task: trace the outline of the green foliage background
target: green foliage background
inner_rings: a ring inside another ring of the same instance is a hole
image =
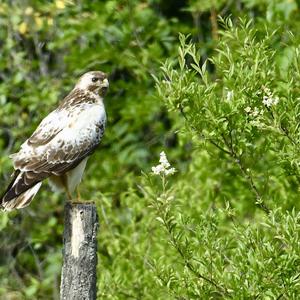
[[[70,91],[80,74],[90,70],[100,70],[110,73],[111,86],[105,101],[109,119],[105,136],[98,150],[89,161],[81,189],[84,198],[96,201],[100,216],[98,292],[98,299],[298,299],[300,294],[299,145],[300,37],[299,0],[186,1],[137,0],[123,1],[28,1],[0,1],[0,152],[0,184],[2,192],[9,179],[12,168],[8,155],[16,151],[41,120]],[[45,183],[42,189],[28,208],[12,213],[0,213],[0,299],[59,299],[64,195],[54,195]],[[160,151],[165,151],[177,173],[167,177],[151,175],[151,167],[157,164]],[[268,107],[262,103],[264,97],[279,98],[278,104]]]

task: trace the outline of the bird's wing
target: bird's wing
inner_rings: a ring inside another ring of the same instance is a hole
[[[28,140],[21,146],[21,149],[28,146],[28,144],[34,146],[32,147],[44,145],[48,143],[64,128],[69,125],[70,119],[70,112],[63,106],[65,102],[72,101],[77,99],[81,99],[86,96],[81,92],[75,89],[70,92],[70,94],[66,96],[57,109],[53,111],[44,118]]]
[[[43,119],[39,125],[30,137],[21,147],[21,148],[25,146],[28,144],[33,146],[37,146],[44,145],[50,142],[67,124],[68,120],[64,111],[60,110],[56,109],[58,110],[53,111],[47,116]]]
[[[4,201],[8,201],[24,192],[42,180],[52,175],[60,175],[70,170],[75,167],[86,157],[91,154],[99,143],[104,131],[105,121],[95,117],[94,122],[92,113],[88,110],[83,110],[77,113],[62,110],[58,112],[54,112],[44,119],[33,134],[22,146],[20,151],[12,156],[15,169],[21,172],[16,179],[4,198]]]
[[[46,145],[50,143],[52,139],[56,137],[68,124],[70,121],[66,112],[58,109],[53,111],[43,119],[31,136],[21,145],[21,150],[17,153],[11,154],[10,157],[13,161],[15,170],[19,169],[21,170],[37,155],[37,150]]]
[[[22,146],[20,151],[12,156],[15,169],[23,171],[30,171],[38,173],[43,172],[48,172],[57,175],[70,169],[77,162],[89,155],[99,143],[104,131],[104,121],[99,120],[92,122],[90,112],[87,110],[77,114],[72,114],[68,111],[58,113],[57,120],[52,116],[47,117],[39,126],[33,134]],[[81,120],[87,120],[85,124],[80,124]],[[65,113],[65,117],[61,116]]]

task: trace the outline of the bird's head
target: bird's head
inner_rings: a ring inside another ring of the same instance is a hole
[[[92,72],[88,72],[81,76],[77,83],[75,87],[83,90],[87,90],[96,94],[100,94],[98,95],[103,96],[105,95],[107,91],[109,86],[109,82],[107,78],[107,74],[104,73],[100,71],[90,71]]]

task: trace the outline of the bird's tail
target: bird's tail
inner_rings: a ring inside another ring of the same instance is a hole
[[[32,182],[28,177],[28,172],[22,172],[17,170],[14,174],[11,182],[1,198],[1,206],[4,211],[10,211],[14,209],[17,209],[25,207],[29,205],[33,198],[36,194],[41,186],[42,182],[38,181],[39,182]]]

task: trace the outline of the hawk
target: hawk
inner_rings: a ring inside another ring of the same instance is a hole
[[[21,208],[28,206],[40,188],[43,180],[49,178],[50,185],[56,190],[60,191],[65,190],[70,201],[71,195],[81,180],[88,158],[94,151],[100,142],[105,130],[106,118],[106,114],[103,99],[107,91],[109,84],[106,74],[100,71],[91,71],[81,76],[74,88],[63,100],[57,108],[44,118],[31,136],[22,144],[19,152],[11,155],[15,171],[12,176],[13,178],[0,200],[0,204],[4,210],[8,211]]]

